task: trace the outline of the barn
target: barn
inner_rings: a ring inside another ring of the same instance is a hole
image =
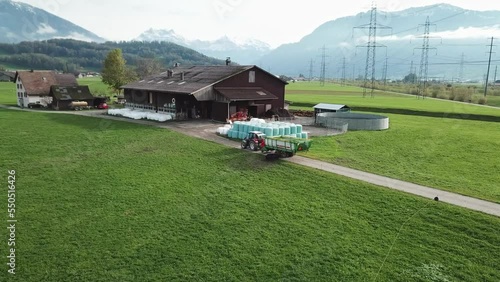
[[[76,101],[81,102],[86,102],[89,107],[94,107],[94,103],[95,99],[91,93],[88,86],[61,86],[53,85],[50,89],[50,96],[53,98],[52,103],[52,107],[57,110],[68,110],[72,109],[71,103]]]
[[[17,101],[18,106],[23,107],[31,107],[38,106],[47,107],[52,104],[53,98],[50,93],[51,91],[51,87],[55,85],[60,86],[79,86],[76,77],[72,74],[59,74],[53,71],[18,71],[15,76],[14,83],[16,83]]]
[[[186,119],[201,118],[225,121],[232,115],[241,111],[247,111],[250,116],[256,117],[263,116],[267,110],[284,108],[284,99],[286,82],[256,66],[219,65],[221,66],[178,66],[165,72],[122,86],[126,102],[126,107],[146,109],[155,112],[166,112],[174,115],[176,119]]]

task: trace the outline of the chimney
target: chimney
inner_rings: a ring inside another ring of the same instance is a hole
[[[34,69],[31,69],[30,72],[33,73],[34,71]]]
[[[227,57],[226,62],[226,66],[229,66],[231,62],[231,58],[229,57]]]
[[[184,72],[181,72],[180,76],[181,74],[181,81],[184,81],[185,77],[185,76]]]
[[[175,62],[173,67],[175,68],[180,66],[181,65],[177,62]]]

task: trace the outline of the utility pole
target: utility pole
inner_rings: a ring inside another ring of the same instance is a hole
[[[461,83],[464,81],[464,69],[465,57],[464,53],[462,53],[460,65],[459,75],[459,79]]]
[[[381,47],[387,47],[376,43],[377,29],[393,29],[390,27],[377,24],[377,8],[373,2],[370,14],[370,23],[356,27],[354,29],[368,29],[369,33],[367,45],[356,47],[363,47],[367,48],[366,63],[365,70],[365,74],[363,88],[363,97],[366,97],[368,90],[368,85],[371,88],[370,95],[373,99],[374,95],[375,84],[376,54],[376,48]]]
[[[342,75],[341,85],[344,86],[345,86],[346,82],[346,59],[344,56],[343,58]]]
[[[309,76],[309,81],[311,82],[313,78],[314,62],[312,58],[310,61]]]
[[[323,86],[325,85],[326,75],[326,57],[327,59],[326,51],[327,49],[324,45],[323,48],[320,49],[322,52],[321,58],[322,57],[320,75],[320,85]]]
[[[384,66],[383,70],[383,74],[382,78],[384,86],[386,86],[387,82],[388,65],[388,58],[386,57]]]
[[[494,85],[496,85],[497,77],[497,66],[495,66],[494,81],[494,83],[493,81]]]
[[[491,42],[489,46],[490,46],[489,56],[488,67],[486,77],[485,89],[484,94],[485,98],[487,96],[488,84],[490,70],[492,54],[493,52],[492,53],[493,46],[493,42],[495,38],[493,37],[491,37]]]
[[[417,98],[425,98],[425,96],[428,80],[428,55],[430,49],[437,49],[429,47],[430,32],[430,28],[431,24],[428,16],[424,25],[424,29],[423,42],[422,47],[416,49],[422,49],[420,67],[419,74],[419,78],[418,76],[419,82],[418,93]]]

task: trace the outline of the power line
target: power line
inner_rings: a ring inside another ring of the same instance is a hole
[[[428,59],[430,49],[437,49],[429,47],[430,35],[430,28],[431,24],[428,16],[424,25],[423,43],[421,48],[415,48],[418,49],[422,49],[420,66],[419,73],[419,83],[417,99],[420,97],[425,98],[428,79],[428,68],[429,64]]]
[[[494,46],[493,43],[495,38],[493,37],[491,37],[491,42],[489,46],[490,47],[489,56],[488,67],[486,76],[485,89],[484,94],[485,98],[487,96],[488,84],[490,70],[492,54],[493,46]]]
[[[465,56],[463,52],[462,54],[461,60],[460,63],[459,76],[459,80],[461,83],[464,79],[464,66],[465,60],[464,62]]]
[[[312,58],[310,61],[309,76],[309,81],[312,81],[313,77],[314,66],[314,62]]]
[[[346,59],[347,58],[343,57],[342,73],[342,77],[341,84],[343,86],[345,86],[346,82]]]
[[[377,29],[392,29],[392,28],[385,26],[377,24],[377,8],[373,2],[370,14],[370,23],[356,27],[354,29],[368,29],[369,33],[368,40],[366,46],[361,46],[367,48],[366,62],[365,70],[365,74],[363,88],[363,97],[366,97],[368,90],[369,83],[371,88],[370,96],[374,97],[375,84],[376,54],[376,48],[383,47],[387,47],[376,43]]]
[[[325,85],[326,75],[326,60],[327,56],[326,53],[327,47],[326,49],[325,45],[320,49],[322,52],[321,56],[322,60],[321,62],[320,77],[320,85],[323,86]]]

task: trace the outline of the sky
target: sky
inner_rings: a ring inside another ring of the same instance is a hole
[[[72,22],[108,40],[132,40],[148,29],[172,29],[177,33],[188,39],[214,40],[223,36],[240,39],[257,39],[276,47],[282,44],[296,42],[327,21],[367,11],[371,8],[372,1],[366,0],[337,1],[315,0],[291,0],[285,1],[265,0],[105,0],[15,0],[38,7]],[[379,0],[375,2],[378,9],[384,11],[397,11],[412,7],[418,7],[440,3],[448,3],[462,8],[474,10],[500,10],[500,1],[482,0],[419,0],[409,1]]]

